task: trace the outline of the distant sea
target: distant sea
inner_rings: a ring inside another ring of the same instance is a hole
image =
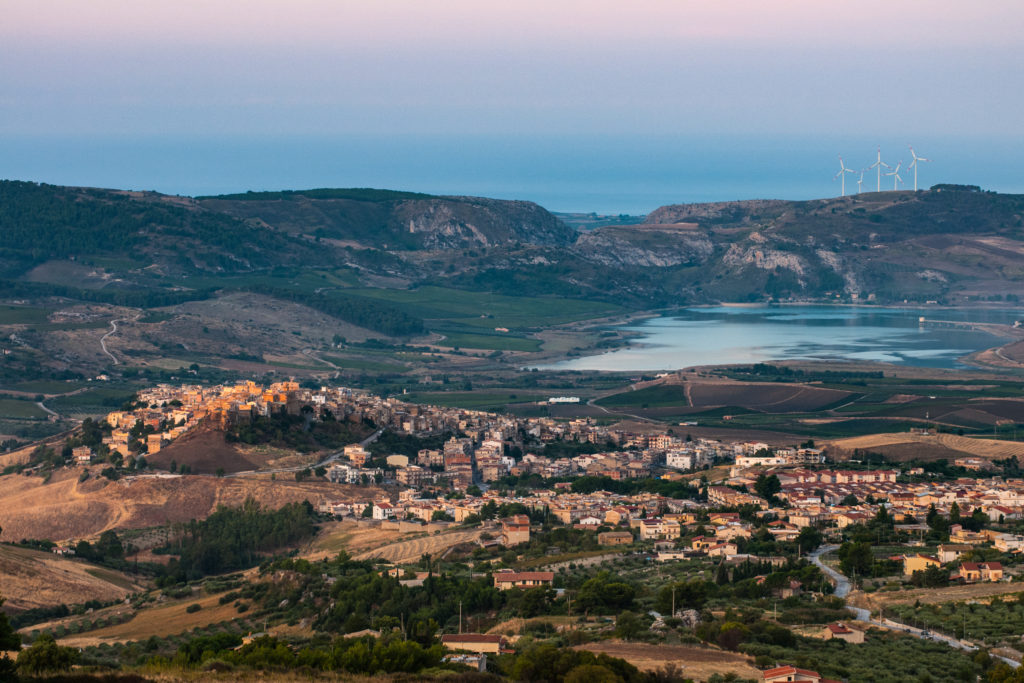
[[[664,204],[761,198],[808,199],[839,195],[837,154],[842,153],[848,167],[859,168],[873,162],[879,144],[886,162],[911,161],[907,143],[935,162],[921,165],[919,187],[942,182],[973,184],[1001,192],[1024,193],[1024,140],[913,137],[873,138],[750,136],[708,137],[684,136],[427,136],[399,135],[332,137],[0,137],[0,178],[193,195],[322,187],[371,187],[534,201],[553,211],[644,214]],[[847,174],[846,192],[856,192],[858,174]],[[864,190],[875,189],[876,177],[865,175]],[[912,187],[913,171],[902,171],[906,189]],[[892,187],[892,179],[883,177],[883,189]]]

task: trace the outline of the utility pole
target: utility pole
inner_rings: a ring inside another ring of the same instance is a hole
[[[462,634],[462,602],[460,599],[459,604],[459,634]]]
[[[674,584],[673,583],[672,590],[672,604],[671,615],[674,619],[676,613],[675,606],[675,593],[676,589]]]

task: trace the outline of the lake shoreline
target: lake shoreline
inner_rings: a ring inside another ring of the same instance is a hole
[[[769,304],[732,303],[696,306],[670,311],[649,312],[623,324],[604,327],[619,333],[626,345],[602,353],[566,358],[534,365],[543,370],[615,372],[671,372],[686,368],[793,361],[835,363],[876,363],[890,367],[917,367],[1008,370],[1024,368],[1024,364],[1007,357],[1000,359],[999,351],[1024,338],[1024,330],[1013,326],[1024,314],[1019,306],[1007,307],[988,302],[983,306],[920,306],[835,303],[782,302]]]

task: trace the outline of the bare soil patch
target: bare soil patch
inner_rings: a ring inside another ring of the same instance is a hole
[[[828,445],[852,452],[854,449],[875,450],[889,446],[907,444],[955,451],[972,456],[991,459],[1003,459],[1015,455],[1019,458],[1024,457],[1024,443],[998,440],[972,438],[949,434],[923,434],[906,432],[908,433],[877,434],[830,441]]]
[[[418,561],[423,555],[428,554],[435,559],[449,549],[459,544],[474,541],[478,538],[482,530],[478,529],[451,531],[434,535],[427,535],[416,538],[396,542],[385,545],[354,555],[353,559],[359,560],[370,559],[383,559],[395,563]]]
[[[0,525],[3,529],[1,540],[15,540],[23,538],[47,538],[58,542],[94,537],[106,529],[147,528],[205,518],[220,505],[239,506],[249,497],[274,510],[287,503],[308,500],[315,505],[321,502],[354,500],[363,501],[385,497],[386,493],[375,487],[360,487],[317,481],[272,480],[268,477],[220,478],[200,475],[180,476],[139,476],[112,482],[102,478],[79,482],[77,469],[58,471],[49,482],[44,484],[42,478],[11,475],[0,477]]]
[[[143,585],[127,575],[80,561],[55,555],[51,553],[10,546],[0,545],[0,591],[6,600],[4,606],[5,610],[20,610],[38,607],[84,602],[93,599],[104,601],[116,600],[143,589]]]
[[[167,447],[146,458],[152,465],[164,469],[169,468],[171,462],[175,461],[179,467],[186,464],[190,466],[193,473],[206,474],[214,474],[221,467],[228,473],[257,469],[259,463],[245,455],[240,448],[225,441],[224,432],[209,426],[200,426],[177,439]]]
[[[1018,583],[981,583],[932,589],[920,589],[905,591],[877,592],[869,594],[858,592],[851,594],[848,601],[857,606],[872,610],[891,605],[915,603],[919,601],[923,604],[934,604],[970,600],[976,600],[998,596],[1022,593],[1022,586]]]
[[[644,643],[633,643],[614,640],[607,640],[581,645],[574,648],[597,653],[603,653],[624,659],[640,669],[647,671],[658,669],[670,662],[682,667],[684,676],[699,680],[706,680],[716,673],[724,675],[734,673],[743,679],[760,679],[762,673],[752,665],[750,658],[737,653],[685,645],[656,645]]]
[[[239,614],[233,603],[219,604],[220,594],[188,599],[172,604],[139,610],[132,619],[123,623],[88,632],[82,635],[74,635],[59,640],[63,644],[77,647],[135,640],[143,640],[153,635],[164,637],[207,626],[236,618]],[[199,604],[201,609],[192,613],[186,612],[188,605]]]

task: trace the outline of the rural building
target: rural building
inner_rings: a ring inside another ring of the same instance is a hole
[[[365,464],[369,457],[369,453],[360,444],[352,444],[344,447],[344,455],[354,467],[361,467]]]
[[[982,581],[988,581],[995,582],[1003,579],[1003,569],[1001,563],[997,562],[983,562],[979,563],[969,562],[962,562],[959,567],[958,575],[960,579],[968,583]]]
[[[632,533],[624,531],[610,531],[598,533],[598,541],[600,545],[610,546],[627,545],[633,542],[633,537]]]
[[[931,567],[940,567],[942,563],[936,557],[920,554],[909,556],[903,556],[903,572],[905,576],[910,576],[917,571],[924,571]]]
[[[863,631],[851,629],[842,622],[828,624],[823,631],[822,636],[825,640],[838,639],[850,643],[863,643],[865,639],[865,635]]]
[[[762,672],[763,679],[765,683],[787,683],[791,682],[810,683],[834,683],[828,679],[824,679],[817,672],[798,668],[791,666],[784,666],[766,670]]]
[[[506,590],[514,588],[531,588],[541,586],[552,586],[555,572],[546,571],[528,572],[517,572],[509,570],[496,572],[493,576],[494,586],[500,590]]]
[[[945,544],[938,546],[936,555],[940,562],[944,564],[956,561],[964,554],[973,550],[972,546],[964,544]]]
[[[450,650],[484,653],[499,654],[506,645],[504,636],[495,634],[466,633],[468,634],[446,634],[441,636],[441,645]]]
[[[395,509],[391,504],[384,502],[375,503],[372,508],[372,518],[376,520],[384,520],[393,517],[395,513]]]
[[[527,515],[519,514],[502,520],[502,544],[506,546],[511,546],[529,542],[530,538],[530,521]]]
[[[88,446],[80,446],[72,449],[72,455],[76,464],[89,464],[92,460],[94,453]]]

